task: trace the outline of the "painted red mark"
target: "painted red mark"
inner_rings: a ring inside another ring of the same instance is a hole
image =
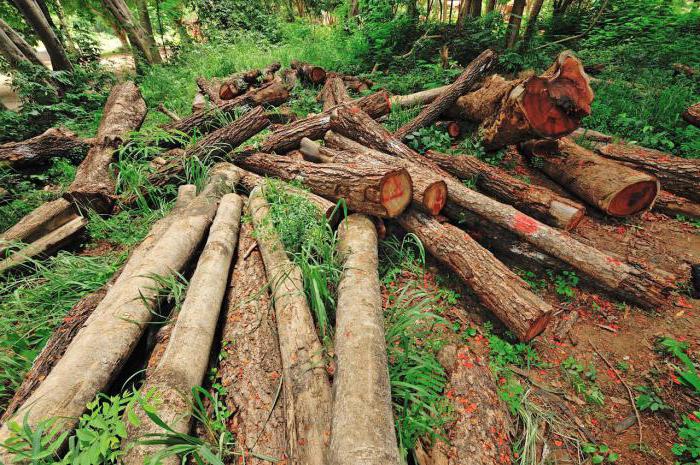
[[[393,177],[386,181],[389,187],[388,189],[383,189],[382,196],[382,202],[386,204],[395,199],[403,196],[404,192],[398,178],[397,177]]]
[[[514,226],[516,230],[522,233],[530,235],[535,233],[539,229],[539,225],[537,221],[530,217],[521,213],[516,213],[514,220]]]
[[[621,266],[622,264],[622,262],[614,257],[608,256],[606,258],[606,261],[616,266]]]
[[[680,307],[687,308],[693,308],[691,304],[689,303],[688,303],[686,299],[682,297],[678,297],[677,302],[676,300],[675,305]]]

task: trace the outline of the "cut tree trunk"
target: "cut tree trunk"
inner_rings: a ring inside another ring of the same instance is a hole
[[[276,62],[271,64],[267,67],[262,69],[252,69],[244,72],[240,72],[228,77],[223,80],[218,89],[218,97],[222,100],[230,100],[242,94],[253,86],[257,85],[259,78],[263,82],[271,82],[275,77],[275,73],[280,69],[281,65]]]
[[[458,228],[449,224],[441,224],[435,219],[414,210],[409,210],[397,219],[402,227],[418,237],[426,249],[438,260],[449,268],[463,280],[478,297],[480,302],[498,318],[522,341],[528,341],[544,331],[551,317],[552,307],[530,291],[529,286],[520,278],[480,245],[466,233]]]
[[[35,167],[48,164],[55,158],[63,157],[75,159],[82,158],[91,144],[77,137],[76,134],[64,128],[50,128],[42,134],[20,142],[12,142],[0,145],[0,166],[5,165],[17,169]]]
[[[212,221],[219,198],[224,194],[231,191],[238,177],[236,168],[227,163],[213,167],[211,178],[201,193],[187,207],[153,246],[150,252],[128,278],[121,279],[111,288],[72,342],[61,359],[12,418],[17,421],[24,422],[33,427],[43,420],[54,418],[62,419],[55,425],[58,430],[68,431],[73,428],[89,402],[93,400],[96,394],[105,390],[129,357],[153,315],[151,304],[162,288],[162,280],[154,280],[153,276],[166,278],[180,272],[198,248]],[[0,441],[6,441],[11,433],[6,422],[0,429]],[[2,460],[6,463],[12,463],[11,454],[3,453]]]
[[[471,89],[497,62],[497,54],[488,48],[469,64],[461,74],[449,88],[429,104],[412,120],[398,129],[395,134],[399,139],[403,139],[409,134],[423,127],[431,124],[459,98],[463,94]]]
[[[416,165],[409,163],[386,154],[363,146],[352,140],[333,132],[329,130],[324,139],[327,146],[336,148],[344,152],[339,153],[337,162],[352,163],[352,157],[361,157],[355,163],[379,163],[389,166],[398,166],[407,170],[413,182],[413,202],[418,208],[432,215],[437,215],[444,206],[447,198],[447,186],[440,178]]]
[[[259,174],[274,176],[286,181],[299,180],[314,193],[335,201],[343,199],[350,210],[382,217],[396,217],[410,204],[412,193],[412,184],[411,177],[405,169],[383,166],[370,166],[335,164],[320,164],[304,161],[292,160],[287,157],[259,153],[241,156],[236,162],[237,165]]]
[[[447,85],[431,89],[424,90],[416,93],[405,95],[395,95],[390,97],[391,105],[403,108],[426,105],[432,102],[450,88],[450,85]]]
[[[237,241],[243,202],[237,194],[227,194],[222,197],[205,245],[188,286],[186,296],[179,312],[167,347],[158,365],[147,378],[141,389],[143,393],[152,392],[162,402],[157,408],[159,417],[176,432],[184,434],[189,433],[192,410],[190,395],[193,388],[202,384],[207,369],[221,306],[226,288],[229,270]],[[135,414],[141,420],[139,426],[127,425],[127,436],[133,440],[148,434],[166,432],[153,422],[142,408],[137,407]],[[147,457],[159,452],[164,446],[136,445],[128,449],[123,459],[124,465],[142,465]],[[172,456],[163,460],[164,465],[180,463],[180,457]]]
[[[330,465],[398,465],[400,461],[395,432],[392,406],[378,269],[377,232],[371,219],[363,215],[352,214],[340,224],[338,250],[343,260],[343,271],[338,287],[338,299],[336,311],[335,350],[338,365],[333,384],[333,417],[328,461]]]
[[[660,308],[668,303],[668,297],[675,288],[675,277],[649,265],[637,264],[633,266],[574,239],[566,233],[550,227],[515,209],[470,189],[434,163],[421,156],[393,136],[382,126],[356,108],[344,109],[334,109],[332,123],[333,130],[354,138],[362,144],[409,161],[432,171],[446,182],[448,190],[448,200],[446,207],[455,206],[472,212],[507,230],[511,231],[527,242],[590,276],[605,288],[646,308]]]
[[[285,406],[287,448],[290,456],[289,465],[325,465],[328,442],[330,437],[332,404],[331,388],[324,366],[323,351],[304,292],[303,278],[300,269],[291,263],[268,217],[269,209],[263,190],[257,186],[250,195],[249,211],[252,216],[257,241],[264,263],[274,303],[282,364]]]
[[[238,257],[229,279],[230,284],[224,308],[224,325],[222,333],[222,349],[226,355],[220,362],[218,369],[221,384],[227,391],[225,402],[230,412],[234,412],[233,420],[229,424],[230,430],[235,436],[237,446],[244,450],[247,465],[266,465],[269,461],[257,458],[255,454],[271,457],[283,461],[287,458],[287,442],[285,434],[285,421],[284,402],[278,399],[282,381],[282,366],[274,312],[261,253],[253,236],[253,225],[249,222],[243,222],[239,233]]]
[[[700,204],[687,199],[683,198],[662,190],[659,194],[653,207],[653,210],[663,213],[673,218],[679,215],[688,218],[700,219]]]
[[[682,114],[683,119],[689,123],[695,126],[700,128],[700,102],[687,108]]]
[[[340,75],[346,88],[354,92],[359,93],[367,91],[372,88],[374,84],[371,80],[351,75]]]
[[[269,153],[274,152],[280,154],[299,148],[300,141],[305,137],[312,140],[321,139],[330,128],[330,109],[319,114],[302,119],[279,129],[266,138],[261,145],[261,151]],[[387,114],[391,111],[391,105],[388,93],[381,91],[353,101],[352,103],[374,118],[378,118]]]
[[[464,180],[474,180],[478,188],[502,202],[509,204],[549,225],[564,229],[568,231],[575,227],[585,214],[585,207],[579,203],[565,198],[546,188],[526,183],[512,176],[505,171],[481,161],[475,157],[462,155],[448,155],[433,151],[428,151],[425,156],[453,175]]]
[[[194,146],[186,150],[185,157],[198,157],[202,159],[213,156],[223,156],[247,140],[267,127],[270,123],[262,107],[258,106],[250,110],[245,114],[228,125],[214,131],[198,140]]]
[[[466,124],[460,121],[448,121],[443,120],[435,122],[436,129],[440,130],[447,133],[452,139],[457,139],[464,133],[466,128]]]
[[[585,201],[608,215],[621,217],[635,214],[651,208],[660,189],[658,180],[650,175],[604,158],[576,144],[567,137],[556,141],[541,140],[525,142],[521,147],[528,156],[537,158],[537,164],[541,164],[541,169],[561,185]]]
[[[75,216],[76,210],[72,204],[63,198],[52,201],[43,204],[24,217],[12,227],[0,235],[0,252],[4,243],[21,242],[28,244],[47,234],[68,222]]]
[[[145,119],[147,108],[138,88],[133,82],[128,81],[117,85],[113,88],[105,105],[103,115],[98,128],[94,144],[83,161],[78,167],[75,178],[66,192],[65,197],[77,205],[91,208],[99,212],[107,212],[111,210],[115,194],[115,182],[110,170],[115,150],[127,139],[130,132],[138,130]]]
[[[322,102],[323,104],[323,110],[325,111],[341,103],[351,100],[343,81],[338,75],[331,75],[326,80],[323,88],[317,97],[317,101]]]
[[[291,61],[291,68],[296,70],[300,79],[314,85],[318,85],[324,83],[326,76],[326,71],[321,67],[296,60]]]
[[[567,135],[579,127],[582,118],[590,114],[593,92],[589,84],[589,80],[580,61],[569,50],[560,54],[552,66],[540,76],[533,76],[521,80],[507,81],[498,76],[490,77],[479,90],[460,97],[456,103],[456,108],[450,110],[449,115],[472,121],[481,123],[480,130],[484,147],[489,151],[535,138],[557,138]]]

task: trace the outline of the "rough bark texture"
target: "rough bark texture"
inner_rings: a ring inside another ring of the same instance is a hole
[[[326,72],[323,68],[307,63],[296,60],[292,60],[290,67],[298,72],[298,75],[301,80],[316,85],[323,83],[326,78]]]
[[[474,180],[478,188],[502,202],[509,204],[549,225],[569,230],[576,226],[585,214],[585,207],[579,203],[565,198],[546,188],[524,182],[510,175],[506,171],[483,162],[471,156],[448,155],[433,151],[428,151],[425,156],[453,175],[461,179]]]
[[[332,465],[398,465],[400,460],[394,427],[379,279],[378,272],[377,232],[371,219],[363,215],[353,214],[340,224],[338,250],[344,260],[343,271],[338,288],[338,300],[336,312],[335,348],[337,367],[333,385],[333,417],[328,462]]]
[[[219,94],[219,90],[222,84],[222,80],[217,78],[209,78],[209,79],[199,76],[196,80],[197,87],[199,88],[200,92],[208,98],[212,105],[218,106],[222,103],[222,99]]]
[[[223,156],[247,140],[267,127],[270,123],[269,119],[265,116],[263,108],[258,106],[250,110],[245,114],[228,125],[218,129],[198,140],[196,144],[187,150],[185,156],[204,158],[210,156]]]
[[[199,196],[193,200],[156,243],[149,254],[133,272],[132,276],[122,279],[110,289],[51,372],[13,417],[34,426],[39,422],[51,418],[61,418],[62,422],[56,426],[63,430],[71,430],[87,404],[97,393],[106,389],[113,378],[127,360],[152,316],[150,305],[161,287],[151,276],[168,277],[181,270],[198,247],[213,218],[219,198],[225,193],[231,191],[237,179],[237,170],[229,164],[221,164],[212,169],[212,178]],[[0,441],[5,441],[10,435],[7,423],[0,428]],[[1,458],[8,464],[13,460],[5,454]]]
[[[131,46],[134,53],[134,58],[137,63],[143,58],[149,64],[156,64],[162,62],[159,52],[151,48],[147,33],[134,18],[128,6],[124,0],[101,0],[102,3],[115,19],[121,28],[126,31]]]
[[[404,229],[415,234],[433,256],[448,267],[468,285],[478,297],[480,302],[497,317],[522,341],[529,341],[545,329],[551,316],[553,308],[530,291],[527,284],[480,245],[465,232],[449,224],[441,224],[435,219],[414,210],[410,210],[399,217],[398,221]]]
[[[462,73],[448,89],[429,104],[412,120],[398,129],[395,134],[399,139],[403,139],[409,134],[423,127],[431,124],[463,94],[469,90],[477,82],[497,63],[497,54],[488,48],[469,64]]]
[[[679,215],[688,218],[700,218],[700,204],[687,199],[683,198],[662,190],[659,194],[653,207],[653,211],[658,211],[674,218]]]
[[[323,103],[323,110],[325,111],[339,104],[352,99],[348,93],[342,78],[336,75],[331,75],[326,80],[323,88],[317,98],[318,101]]]
[[[449,85],[439,87],[418,92],[406,95],[395,95],[390,97],[391,105],[405,108],[429,104],[446,91],[451,86]]]
[[[30,61],[22,52],[7,34],[7,32],[2,28],[0,28],[0,53],[2,56],[12,68],[17,69],[23,64],[21,63]]]
[[[282,460],[286,458],[285,412],[281,392],[282,365],[273,306],[269,292],[262,256],[253,237],[253,225],[243,221],[239,235],[237,260],[229,279],[230,283],[225,304],[225,321],[222,336],[222,347],[227,356],[220,362],[218,372],[222,384],[227,390],[225,401],[229,411],[235,412],[229,428],[236,438],[237,445],[247,453],[246,464],[255,465],[270,464],[265,460],[259,459],[252,454],[256,453]]]
[[[45,46],[46,50],[50,57],[52,67],[54,71],[72,71],[72,66],[61,41],[44,14],[36,0],[14,0],[14,3]]]
[[[667,153],[630,144],[619,143],[598,146],[595,151],[605,157],[654,175],[658,178],[662,185],[663,189],[678,195],[700,202],[700,159],[687,159],[674,156]]]
[[[519,32],[526,3],[526,0],[514,0],[509,19],[507,33],[506,48],[513,48],[518,40]]]
[[[6,34],[7,38],[19,51],[23,57],[25,59],[35,64],[35,65],[44,66],[43,62],[39,58],[34,48],[25,41],[25,39],[4,21],[0,18],[0,30]],[[12,61],[9,62],[13,65]]]
[[[47,234],[61,226],[67,222],[75,216],[76,211],[72,204],[62,198],[43,204],[24,217],[12,227],[0,235],[0,252],[3,247],[3,243],[14,242],[20,242],[29,243]]]
[[[42,134],[20,142],[12,142],[0,145],[0,166],[5,165],[17,169],[40,166],[47,164],[54,158],[63,157],[77,159],[84,155],[90,144],[79,138],[72,132],[64,128],[50,128]]]
[[[682,117],[689,123],[697,127],[700,127],[700,102],[689,107],[682,113]]]
[[[161,419],[175,431],[185,434],[189,432],[191,409],[190,397],[192,388],[201,384],[207,369],[220,309],[226,288],[228,274],[238,235],[243,202],[237,194],[228,194],[223,196],[210,229],[207,241],[198,261],[166,349],[158,365],[146,379],[141,392],[155,391],[157,411]],[[141,438],[144,434],[163,432],[162,428],[151,421],[143,410],[137,406],[136,414],[142,422],[137,426],[127,425],[127,435],[132,439]],[[161,450],[162,446],[136,445],[128,450],[123,459],[124,465],[142,465],[147,457]],[[181,460],[173,455],[162,463],[177,465]]]
[[[578,145],[568,138],[555,141],[530,141],[522,145],[523,150],[531,157],[536,157],[543,171],[564,187],[591,205],[612,216],[628,216],[651,208],[660,189],[659,182],[655,177],[601,157],[593,152]]]
[[[446,110],[445,114],[449,117],[475,122],[482,122],[497,112],[503,99],[507,94],[516,85],[517,81],[508,81],[499,75],[492,75],[487,78],[481,87],[473,92],[460,96],[452,106]]]
[[[321,139],[330,128],[330,109],[322,113],[299,120],[276,131],[266,138],[261,145],[261,151],[268,152],[285,153],[298,148],[301,139],[305,137],[312,140]],[[352,103],[374,118],[386,115],[391,111],[391,105],[389,100],[389,96],[385,91],[381,91],[353,101]]]
[[[138,130],[143,122],[147,111],[146,105],[137,86],[131,80],[117,85],[113,88],[105,105],[103,115],[98,128],[95,143],[77,170],[75,180],[71,183],[65,196],[70,200],[80,206],[86,206],[94,209],[99,212],[106,212],[111,209],[115,192],[115,185],[113,177],[109,170],[115,150],[125,141],[129,132]]]
[[[252,216],[258,244],[264,263],[274,302],[283,372],[286,424],[286,434],[290,465],[325,465],[331,426],[331,387],[324,368],[323,352],[304,293],[303,280],[300,269],[291,263],[280,240],[267,217],[270,209],[259,186],[250,194],[249,209]]]
[[[410,204],[412,193],[412,184],[410,175],[405,170],[384,166],[370,166],[334,164],[320,164],[304,161],[292,160],[286,157],[260,153],[239,157],[237,165],[256,173],[277,177],[286,181],[299,180],[314,193],[335,201],[344,199],[349,209],[357,212],[366,213],[382,217],[396,217]]]

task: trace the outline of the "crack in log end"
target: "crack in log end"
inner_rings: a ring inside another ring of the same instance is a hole
[[[615,194],[608,207],[607,213],[614,216],[626,216],[641,212],[651,207],[658,193],[660,187],[658,181],[641,181],[626,187]]]
[[[382,205],[386,208],[387,216],[392,218],[397,216],[405,210],[409,205],[413,196],[413,189],[411,177],[405,169],[401,169],[390,173],[383,179],[380,185],[380,197]]]

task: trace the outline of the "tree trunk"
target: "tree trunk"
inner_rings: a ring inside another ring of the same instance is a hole
[[[299,78],[304,81],[314,85],[318,85],[324,83],[326,76],[326,71],[321,67],[296,60],[293,60],[290,65],[292,69],[297,70]]]
[[[537,158],[537,164],[542,164],[541,169],[561,185],[591,205],[612,216],[628,216],[651,208],[660,189],[660,184],[655,177],[606,159],[574,143],[567,138],[554,141],[528,141],[521,146],[528,156]]]
[[[419,166],[366,147],[352,140],[329,130],[324,139],[327,146],[345,151],[346,158],[343,162],[350,163],[353,156],[362,156],[362,164],[370,162],[379,163],[389,166],[399,166],[406,169],[411,177],[413,184],[413,203],[420,209],[431,215],[437,215],[443,208],[447,198],[447,188],[445,182],[433,173],[424,169]]]
[[[365,215],[351,215],[339,225],[338,253],[343,257],[343,272],[338,287],[338,301],[336,310],[335,345],[337,368],[333,385],[333,416],[328,461],[330,465],[399,465],[400,461],[394,426],[379,278],[377,269],[378,265],[377,234],[373,222]]]
[[[488,0],[486,10],[486,14],[491,13],[494,11],[496,3],[496,0]]]
[[[153,53],[147,32],[135,21],[132,14],[124,0],[101,0],[106,9],[113,15],[120,27],[124,29],[129,37],[134,54],[135,61],[139,62],[142,56],[149,65],[161,63],[162,61],[159,53]]]
[[[513,48],[517,42],[523,14],[526,4],[526,0],[514,0],[514,1],[510,16],[507,31],[507,35],[506,48]]]
[[[269,135],[261,144],[260,151],[268,153],[274,152],[280,154],[299,148],[300,139],[307,138],[313,140],[321,139],[330,128],[330,109],[322,113],[305,118],[283,127]],[[352,103],[374,118],[386,115],[391,111],[391,105],[388,93],[381,91],[353,101]]]
[[[251,87],[257,85],[259,77],[264,82],[270,82],[274,80],[276,71],[281,67],[280,63],[276,62],[263,69],[252,69],[247,71],[236,73],[228,77],[223,79],[218,89],[218,97],[223,100],[230,100],[244,93]]]
[[[425,107],[418,116],[397,130],[395,134],[399,139],[403,139],[409,134],[423,127],[431,124],[464,93],[470,90],[473,85],[478,81],[496,64],[497,58],[496,53],[491,50],[486,50],[468,65],[462,73],[449,88],[432,102]]]
[[[685,119],[688,123],[700,128],[700,102],[687,108],[682,114],[683,119]]]
[[[187,149],[186,154],[187,157],[198,157],[202,159],[213,156],[223,156],[247,140],[267,127],[271,123],[266,116],[262,107],[258,106],[250,110],[241,117],[235,120],[230,124],[214,131],[198,140],[196,144],[192,147]]]
[[[177,317],[168,345],[157,367],[150,373],[141,389],[143,393],[153,391],[163,403],[158,406],[158,416],[177,433],[188,434],[193,406],[189,395],[193,388],[202,384],[208,366],[211,349],[214,340],[219,313],[224,296],[230,266],[238,236],[243,201],[237,194],[226,194],[222,198],[209,232],[207,240],[187,289],[187,293]],[[127,425],[127,436],[133,440],[148,434],[165,432],[162,428],[151,421],[143,409],[137,407],[136,415],[141,420],[139,426]],[[127,450],[123,459],[124,465],[142,465],[147,457],[159,452],[164,446],[137,445]],[[176,455],[164,459],[164,464],[178,465],[181,461]]]
[[[4,28],[0,28],[0,52],[12,69],[19,69],[23,62],[31,62],[31,60],[25,56],[15,43],[11,39],[7,34]]]
[[[135,2],[137,7],[140,25],[145,34],[145,38],[151,50],[152,56],[160,56],[160,51],[156,41],[148,8],[148,0],[136,0]]]
[[[222,84],[222,79],[216,78],[211,78],[207,79],[201,76],[196,78],[196,83],[201,93],[208,97],[210,103],[214,106],[218,106],[222,104],[222,100],[219,94],[219,90]]]
[[[54,71],[72,71],[72,66],[69,60],[66,52],[57,34],[52,28],[50,24],[36,0],[14,0],[14,3],[45,46],[51,60],[52,67]]]
[[[314,193],[335,201],[344,199],[350,210],[382,217],[397,217],[411,202],[412,187],[411,177],[406,170],[383,166],[371,166],[332,164],[321,165],[305,161],[292,160],[287,157],[257,153],[240,157],[236,162],[237,165],[259,174],[274,176],[286,181],[299,180]]]
[[[406,108],[416,106],[425,105],[432,102],[449,89],[451,85],[448,85],[422,91],[416,93],[405,95],[395,95],[390,97],[391,105]]]
[[[289,465],[324,465],[331,431],[332,398],[330,384],[324,367],[323,352],[303,290],[303,280],[300,269],[288,259],[285,250],[268,217],[269,209],[262,187],[256,187],[251,194],[249,202],[249,211],[252,217],[259,249],[262,255],[274,303],[282,364],[285,406],[287,447],[290,457]]]
[[[79,206],[89,207],[98,212],[107,212],[111,210],[115,194],[115,183],[110,169],[115,151],[128,137],[129,133],[139,129],[145,118],[147,111],[146,105],[137,86],[131,80],[117,85],[113,88],[107,101],[97,132],[96,141],[77,170],[76,176],[64,196]]]
[[[6,57],[11,66],[16,67],[16,60],[22,61],[22,58],[18,55],[23,55],[25,59],[39,66],[44,66],[33,47],[27,43],[23,37],[4,21],[0,18],[0,29],[7,37],[2,36],[0,31],[0,50],[5,51],[12,51],[12,57]],[[11,43],[16,47],[11,47],[10,43],[6,43],[8,38]],[[18,49],[20,54],[17,53],[16,49]]]
[[[463,231],[449,224],[440,224],[436,219],[413,210],[409,210],[398,218],[398,222],[409,232],[414,233],[421,241],[426,250],[463,280],[478,297],[480,302],[505,324],[521,341],[528,341],[544,331],[551,317],[552,307],[530,291],[527,284]]]
[[[524,35],[523,39],[523,43],[526,47],[528,45],[535,33],[537,28],[538,20],[539,15],[544,2],[544,0],[534,0],[533,4],[530,11],[527,26]]]
[[[335,75],[330,75],[326,80],[323,88],[317,97],[317,101],[322,102],[324,111],[344,102],[351,100],[344,83],[342,79]]]
[[[58,18],[61,31],[66,41],[69,51],[74,54],[78,53],[76,46],[72,37],[70,29],[65,13],[63,6],[60,0],[55,0],[54,4],[56,12]]]
[[[481,16],[482,4],[482,0],[472,0],[470,7],[470,16],[476,18],[477,18]]]
[[[231,191],[237,179],[237,170],[229,164],[220,164],[213,169],[211,179],[200,195],[193,200],[156,243],[131,276],[122,279],[110,289],[51,372],[13,417],[17,422],[25,421],[34,428],[40,421],[59,417],[63,420],[55,425],[59,430],[68,431],[73,428],[88,402],[92,401],[98,392],[104,391],[129,357],[153,315],[151,304],[162,288],[161,280],[154,280],[153,276],[167,278],[182,270],[195,252],[213,219],[218,201],[223,194]],[[0,430],[0,440],[4,442],[11,434],[6,422]],[[1,458],[7,463],[11,463],[12,459],[6,455]]]
[[[59,199],[42,204],[23,218],[13,226],[0,235],[0,253],[4,244],[1,243],[22,242],[28,244],[47,234],[70,221],[74,217],[77,212],[74,206],[70,202],[60,197]]]
[[[46,165],[56,158],[63,157],[76,159],[83,157],[90,144],[80,139],[72,132],[64,128],[51,128],[39,135],[21,142],[12,142],[0,145],[0,166],[8,166],[16,169],[31,168]]]
[[[654,205],[653,210],[663,213],[673,218],[679,215],[688,218],[700,219],[700,204],[684,198],[662,190],[659,194]]]

